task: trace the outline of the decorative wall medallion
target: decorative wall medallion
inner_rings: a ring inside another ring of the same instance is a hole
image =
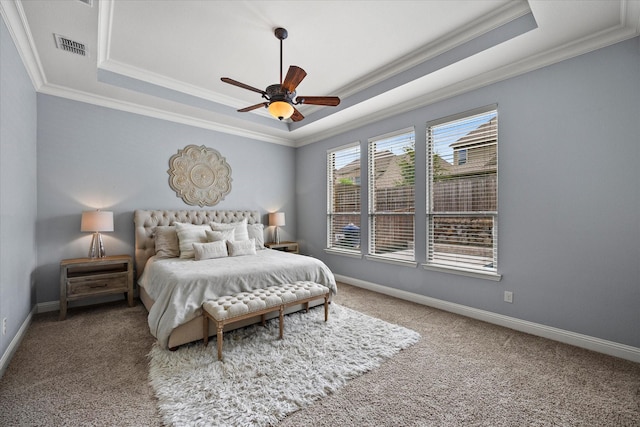
[[[209,206],[217,205],[231,190],[231,169],[226,160],[215,150],[204,146],[188,145],[170,158],[169,163],[170,168],[168,172],[170,176],[169,181],[170,186],[184,202],[190,205]]]

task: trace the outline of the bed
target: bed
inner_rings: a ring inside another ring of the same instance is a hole
[[[135,265],[139,296],[149,313],[148,320],[150,332],[155,336],[161,346],[171,348],[202,339],[202,303],[206,300],[233,293],[303,280],[313,281],[328,287],[335,294],[337,290],[334,276],[327,266],[318,259],[265,248],[262,244],[263,234],[259,211],[245,211],[219,210],[136,210],[134,214],[135,236]],[[156,238],[163,239],[159,231],[187,224],[207,226],[212,223],[236,225],[245,221],[256,242],[256,250],[244,256],[227,256],[209,259],[181,258],[161,251],[156,254]],[[258,317],[232,325],[235,329],[260,321]],[[287,312],[303,309],[301,305],[292,307]]]

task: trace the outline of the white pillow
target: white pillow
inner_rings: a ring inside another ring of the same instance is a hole
[[[239,222],[229,223],[220,223],[214,222],[210,223],[211,229],[214,231],[224,231],[232,229],[236,230],[235,231],[235,241],[244,240],[248,240],[249,238],[247,227],[247,218]]]
[[[228,255],[227,249],[225,241],[215,241],[217,242],[201,243],[193,243],[194,252],[196,261],[208,259],[213,259],[218,258],[227,257]]]
[[[207,230],[205,231],[207,238],[209,242],[227,241],[235,241],[235,229],[230,229],[223,231],[217,231]]]
[[[257,224],[251,224],[247,225],[248,231],[248,235],[251,240],[251,238],[255,239],[255,245],[257,250],[264,249],[264,228],[263,224],[259,223]]]
[[[255,239],[250,239],[246,240],[232,242],[228,241],[226,242],[229,256],[255,255],[256,253],[255,243]]]
[[[206,243],[207,241],[206,230],[210,230],[209,225],[198,225],[183,223],[175,223],[179,243],[180,253],[180,258],[194,258],[195,255],[193,247],[193,243]]]

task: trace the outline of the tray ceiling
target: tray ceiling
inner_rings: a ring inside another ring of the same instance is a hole
[[[0,9],[38,92],[285,145],[301,146],[344,131],[576,56],[640,34],[640,0],[566,1],[542,0],[532,1],[486,0],[378,1],[118,1],[114,0],[14,1],[0,0]],[[260,95],[219,81],[226,76],[261,89],[279,82],[279,42],[272,33],[275,27],[285,27],[290,35],[284,42],[283,68],[297,64],[309,73],[298,87],[299,95],[339,95],[343,102],[337,107],[298,106],[306,118],[296,123],[275,120],[263,108],[242,114],[235,110],[261,102]]]

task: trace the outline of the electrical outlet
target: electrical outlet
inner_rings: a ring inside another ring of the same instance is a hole
[[[504,301],[509,303],[513,303],[513,292],[511,291],[504,291]]]
[[[3,318],[2,323],[2,334],[3,336],[6,335],[7,331],[7,318]]]

